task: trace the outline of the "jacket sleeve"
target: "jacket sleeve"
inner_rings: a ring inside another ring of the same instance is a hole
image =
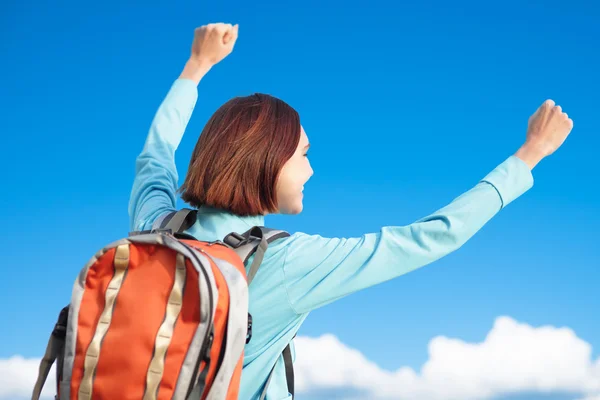
[[[135,167],[135,176],[131,193],[128,210],[130,221],[130,229],[133,231],[150,229],[154,221],[163,214],[176,208],[178,176],[174,156],[193,111],[197,98],[197,86],[192,80],[178,79],[172,85],[170,90],[158,109],[153,120],[141,154],[137,157]]]
[[[301,233],[294,234],[288,240],[284,265],[284,279],[291,306],[298,314],[307,312],[357,291],[397,277],[429,264],[458,249],[502,209],[533,186],[533,177],[530,169],[523,161],[515,156],[510,156],[473,187],[439,210],[406,226],[384,226],[379,232],[366,234],[356,238],[329,238]]]

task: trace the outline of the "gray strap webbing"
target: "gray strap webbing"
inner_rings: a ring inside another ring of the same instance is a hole
[[[175,211],[171,212],[169,212],[161,215],[157,218],[155,220],[152,225],[151,230],[156,230],[161,228],[163,224],[166,225],[165,221],[169,222],[168,221],[175,213]]]
[[[290,345],[288,344],[286,348],[284,349],[283,354],[286,376],[288,391],[292,396],[292,400],[294,397],[294,375],[293,364]]]
[[[284,361],[288,391],[292,396],[292,400],[294,397],[294,380],[293,363],[291,355],[291,349],[289,343],[282,353]],[[277,361],[271,370],[260,397],[260,400],[264,400],[265,397],[277,363]]]
[[[249,270],[247,278],[249,284],[251,283],[258,270],[258,269],[262,262],[264,258],[265,253],[268,247],[268,241],[264,236],[260,241],[256,249],[255,256]]]
[[[283,361],[285,365],[285,375],[288,385],[288,391],[292,396],[292,400],[294,397],[294,364],[292,361],[292,350],[289,344],[283,351]]]
[[[37,400],[40,398],[41,392],[49,373],[52,366],[57,357],[61,347],[61,340],[57,338],[52,334],[49,339],[45,353],[40,363],[38,377],[33,390],[32,396],[32,400]]]
[[[269,375],[262,392],[259,400],[264,400],[265,397],[271,380],[275,369],[275,368],[276,363],[271,370]]]
[[[166,217],[161,224],[161,228],[164,229],[170,230],[175,233],[180,233],[192,226],[195,221],[195,214],[196,210],[188,209],[186,208],[173,213],[171,218],[169,218],[170,214]]]
[[[257,249],[261,242],[262,237],[268,242],[266,243],[269,244],[277,239],[289,236],[287,232],[280,230],[271,229],[263,227],[254,227],[241,235],[236,233],[231,233],[224,238],[224,243],[233,248],[240,258],[246,263],[250,257]]]

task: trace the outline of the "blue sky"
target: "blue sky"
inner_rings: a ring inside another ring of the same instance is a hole
[[[305,190],[305,211],[299,216],[267,217],[268,226],[329,236],[353,236],[378,230],[383,225],[406,225],[440,208],[470,188],[523,144],[529,117],[547,97],[556,100],[574,121],[574,129],[562,148],[534,168],[534,187],[497,215],[460,250],[431,265],[393,281],[369,289],[312,313],[298,334],[314,338],[329,332],[386,371],[408,366],[418,371],[427,358],[428,341],[441,335],[471,342],[482,342],[499,315],[533,326],[569,327],[592,348],[592,359],[600,357],[599,285],[600,281],[598,173],[598,122],[600,7],[589,2],[399,2],[373,0],[368,3],[312,0],[300,2],[154,2],[148,3],[10,2],[0,17],[2,63],[0,78],[3,138],[0,154],[4,167],[2,194],[4,276],[0,281],[4,326],[0,333],[0,359],[41,356],[58,311],[69,301],[72,282],[80,268],[103,245],[128,234],[127,204],[136,160],[154,113],[187,59],[194,27],[211,22],[239,23],[239,39],[233,54],[209,73],[199,86],[199,100],[176,158],[181,179],[199,133],[212,112],[231,97],[260,91],[281,97],[298,110],[311,143],[310,158],[315,173]]]

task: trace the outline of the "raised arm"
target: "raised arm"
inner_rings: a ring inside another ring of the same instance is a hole
[[[191,51],[191,55],[178,79],[174,82],[168,94],[161,104],[153,120],[143,149],[136,161],[135,176],[129,203],[130,231],[150,229],[154,221],[163,214],[175,209],[177,196],[178,175],[174,157],[196,103],[197,97],[197,86],[206,73],[217,63],[230,54],[237,39],[238,27],[227,24],[210,24],[196,29]]]
[[[380,231],[353,238],[328,238],[300,233],[292,235],[287,243],[284,267],[285,283],[291,306],[298,313],[307,312],[364,288],[389,280],[431,263],[458,249],[502,209],[533,186],[532,169],[546,156],[553,153],[564,141],[572,128],[572,122],[552,101],[546,101],[530,119],[526,142],[516,153],[505,160],[470,189],[439,210],[408,225],[383,227]]]

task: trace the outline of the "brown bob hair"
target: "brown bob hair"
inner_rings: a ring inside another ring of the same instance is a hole
[[[299,115],[293,108],[283,101],[270,95],[257,93],[249,96],[233,98],[221,106],[211,117],[202,131],[192,155],[185,180],[179,191],[183,200],[192,206],[197,208],[204,205],[226,210],[241,216],[254,216],[277,212],[276,184],[280,172],[283,166],[295,152],[300,140],[301,128]]]

